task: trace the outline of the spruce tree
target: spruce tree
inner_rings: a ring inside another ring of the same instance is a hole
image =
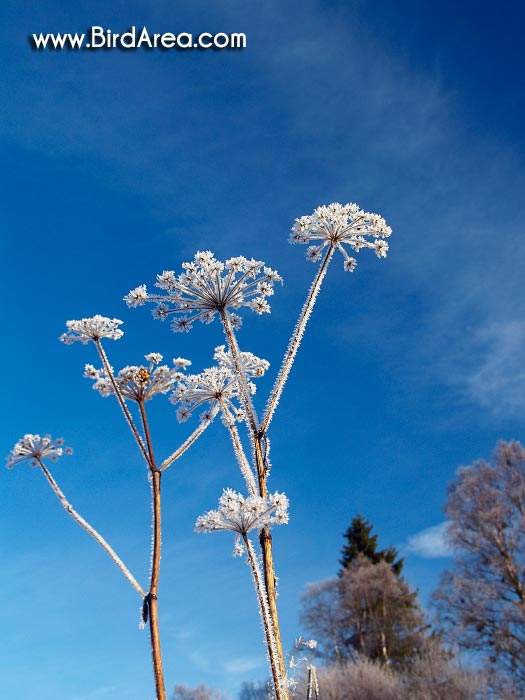
[[[378,534],[372,534],[373,529],[373,525],[359,514],[353,518],[350,526],[343,535],[348,542],[343,546],[339,562],[341,565],[340,575],[356,560],[359,555],[362,555],[372,563],[376,564],[383,561],[390,565],[394,574],[399,577],[403,568],[404,558],[397,558],[399,553],[394,547],[389,547],[383,550],[378,550],[377,547]]]

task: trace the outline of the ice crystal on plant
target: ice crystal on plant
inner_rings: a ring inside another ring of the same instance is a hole
[[[90,340],[97,341],[105,337],[112,339],[117,340],[123,336],[123,331],[118,328],[123,322],[118,319],[111,319],[100,315],[96,315],[90,318],[86,318],[79,320],[70,320],[65,323],[69,331],[61,335],[60,340],[66,344],[71,344],[77,340],[86,345]]]
[[[260,358],[249,352],[241,352],[240,354],[242,369],[247,377],[262,377],[268,369],[270,365],[268,361]],[[230,351],[225,351],[225,345],[220,345],[215,348],[214,358],[220,367],[227,368],[233,373],[237,372],[235,362]]]
[[[234,362],[230,352],[225,351],[225,346],[218,346],[215,351],[214,359],[218,361],[218,366],[208,368],[198,374],[181,376],[178,384],[170,398],[171,403],[182,405],[177,412],[177,416],[180,422],[187,420],[195,409],[204,404],[219,405],[226,417],[242,420],[245,414],[234,401],[241,397]],[[240,356],[243,370],[246,378],[262,376],[269,366],[268,362],[248,352],[241,352]],[[256,388],[253,382],[247,380],[246,384],[251,394],[255,394]]]
[[[285,494],[276,492],[265,497],[255,495],[245,496],[230,489],[224,489],[223,493],[219,500],[219,508],[208,512],[198,517],[195,526],[196,532],[232,531],[245,538],[250,530],[265,528],[275,524],[286,524],[289,518],[288,511],[289,502]]]
[[[179,315],[172,322],[172,329],[176,332],[188,332],[196,319],[204,323],[212,322],[217,312],[222,313],[245,306],[260,314],[270,312],[270,307],[265,298],[273,294],[273,284],[282,280],[278,273],[265,266],[263,262],[245,258],[241,256],[229,259],[224,262],[218,261],[210,251],[201,251],[196,254],[193,261],[182,264],[183,272],[176,276],[174,271],[165,271],[157,276],[156,286],[164,292],[163,294],[148,294],[146,286],[142,285],[130,291],[124,298],[129,307],[141,306],[148,302],[155,303],[154,317],[164,321],[169,315]],[[240,317],[230,313],[230,320],[236,328],[240,325]]]
[[[164,357],[159,353],[150,353],[144,357],[149,362],[149,366],[127,366],[120,370],[114,378],[115,383],[123,397],[135,401],[148,401],[156,395],[168,393],[183,376],[181,369],[189,366],[191,362],[182,358],[173,359],[173,368],[166,365],[158,365]],[[116,393],[114,386],[105,369],[97,369],[91,364],[86,363],[84,377],[95,380],[93,388],[100,393],[104,398]]]
[[[72,454],[72,449],[68,447],[64,447],[64,440],[60,438],[53,440],[50,435],[41,436],[37,434],[25,434],[15,445],[7,458],[7,467],[10,468],[24,461],[30,461],[31,466],[37,466],[41,459],[48,458],[55,462],[64,454]]]
[[[369,248],[375,251],[378,258],[385,258],[388,250],[388,244],[384,239],[391,235],[392,230],[381,216],[361,210],[357,204],[350,203],[343,205],[336,203],[315,208],[313,214],[296,219],[291,231],[290,242],[306,244],[317,241],[319,242],[308,247],[306,257],[313,262],[319,261],[323,254],[323,250],[328,246],[335,246],[343,254],[345,271],[353,271],[357,264],[356,259],[349,255],[344,245],[349,246],[356,254],[363,248]]]

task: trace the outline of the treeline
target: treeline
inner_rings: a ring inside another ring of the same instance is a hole
[[[317,660],[320,664],[319,679],[322,700],[486,700],[522,700],[525,696],[525,451],[519,442],[500,442],[491,462],[481,460],[459,469],[449,489],[446,507],[448,543],[452,552],[451,567],[445,571],[431,602],[432,624],[421,608],[416,594],[402,576],[403,562],[394,548],[380,550],[371,524],[360,516],[355,517],[346,533],[339,573],[334,579],[310,585],[303,597],[301,622],[306,631],[318,640]],[[461,651],[469,652],[470,667],[465,666]]]

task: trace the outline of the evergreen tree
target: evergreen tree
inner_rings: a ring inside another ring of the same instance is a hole
[[[372,535],[373,525],[359,514],[353,518],[350,526],[344,534],[347,542],[343,547],[341,552],[342,556],[339,562],[341,565],[340,576],[361,554],[373,564],[377,564],[383,561],[390,565],[393,572],[396,576],[400,576],[404,562],[403,558],[398,559],[398,552],[394,547],[390,547],[383,550],[377,550],[378,534]]]

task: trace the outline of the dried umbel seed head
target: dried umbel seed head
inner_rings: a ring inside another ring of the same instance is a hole
[[[142,367],[137,371],[136,375],[136,379],[138,383],[143,384],[141,385],[147,384],[150,379],[150,373],[146,368]]]
[[[283,282],[277,272],[265,266],[263,262],[245,258],[241,256],[229,259],[224,262],[218,261],[210,251],[201,251],[196,254],[194,260],[183,264],[183,272],[176,276],[174,271],[165,271],[157,276],[156,286],[164,293],[160,294],[149,294],[145,285],[141,285],[128,293],[124,299],[129,307],[141,306],[148,302],[156,304],[154,316],[162,321],[173,314],[172,330],[176,332],[190,331],[195,320],[205,323],[211,323],[217,313],[228,313],[233,326],[240,326],[241,318],[230,311],[245,307],[249,307],[259,315],[271,311],[266,298],[272,295],[275,282]]]
[[[50,435],[41,436],[37,434],[25,434],[15,445],[7,458],[7,467],[10,468],[24,461],[29,461],[31,466],[38,466],[43,459],[50,459],[55,462],[64,454],[72,454],[72,449],[68,447],[64,447],[64,440],[60,438],[53,440]]]
[[[183,369],[192,363],[182,358],[173,359],[173,367],[157,364],[162,361],[162,356],[158,353],[150,353],[144,357],[150,362],[150,367],[140,366],[126,366],[113,376],[113,381],[104,368],[98,370],[91,364],[85,365],[84,377],[94,380],[93,388],[105,397],[115,394],[114,382],[123,397],[138,402],[143,402],[149,400],[158,394],[165,394],[172,390],[175,384],[183,378]]]
[[[286,524],[289,518],[288,511],[289,502],[285,494],[276,492],[265,497],[255,495],[245,496],[230,489],[225,489],[219,501],[219,508],[208,512],[198,518],[195,526],[196,532],[230,531],[245,537],[252,529],[260,529],[276,524]]]
[[[373,249],[378,258],[386,257],[388,249],[388,244],[384,239],[390,236],[392,231],[381,216],[361,210],[357,204],[351,203],[346,204],[332,203],[333,204],[318,207],[312,214],[296,219],[291,231],[290,242],[305,244],[317,241],[314,245],[309,246],[306,253],[306,258],[313,262],[321,260],[324,249],[330,246],[335,247],[341,252],[344,258],[344,271],[353,271],[357,264],[356,259],[348,254],[344,246],[349,246],[356,254],[363,248]]]
[[[71,344],[77,341],[86,344],[91,340],[96,342],[103,338],[108,338],[118,340],[123,336],[123,331],[118,327],[124,323],[118,319],[111,319],[100,315],[96,315],[90,318],[86,318],[79,320],[72,320],[65,322],[69,332],[61,335],[60,340],[66,344]]]

